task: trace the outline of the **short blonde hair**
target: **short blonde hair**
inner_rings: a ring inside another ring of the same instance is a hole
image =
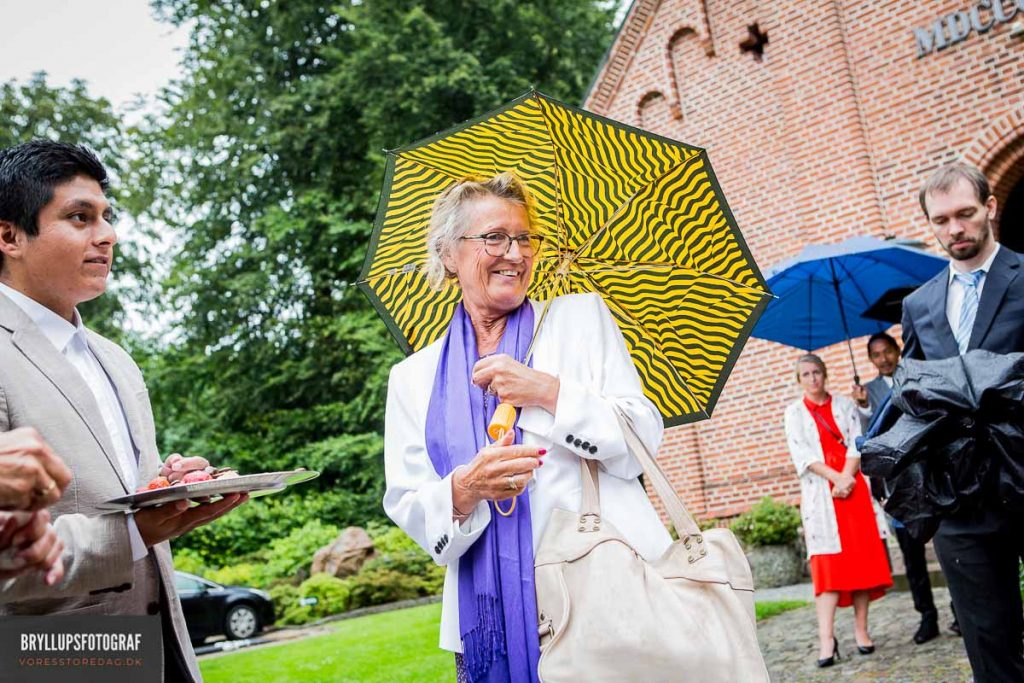
[[[532,208],[526,184],[512,172],[504,172],[490,178],[468,178],[455,182],[437,197],[433,207],[426,239],[427,245],[427,258],[423,271],[429,286],[436,291],[455,275],[445,267],[445,259],[452,253],[467,227],[466,223],[465,208],[469,202],[486,197],[495,197],[521,206],[526,210],[528,223],[531,229],[534,224]]]
[[[802,363],[809,363],[817,366],[821,371],[823,375],[823,378],[827,379],[828,375],[825,363],[818,355],[809,353],[802,356],[797,360],[795,368],[798,384],[799,382],[799,365]]]

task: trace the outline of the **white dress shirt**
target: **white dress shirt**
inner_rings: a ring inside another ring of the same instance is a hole
[[[112,382],[90,348],[86,332],[77,309],[74,312],[74,325],[46,307],[7,285],[0,283],[0,291],[19,307],[37,326],[58,352],[62,354],[83,379],[96,400],[107,431],[110,436],[121,472],[131,492],[136,489],[138,477],[137,450],[132,442],[123,407]],[[134,561],[146,558],[148,551],[133,517],[128,514],[128,525]]]
[[[964,298],[964,287],[953,280],[956,274],[966,274],[980,269],[985,275],[981,278],[977,287],[979,302],[987,279],[987,274],[1000,248],[1000,244],[996,242],[996,247],[982,265],[977,268],[966,270],[959,270],[957,261],[951,260],[949,266],[946,307],[946,315],[951,329],[955,336],[959,325],[960,316]]]

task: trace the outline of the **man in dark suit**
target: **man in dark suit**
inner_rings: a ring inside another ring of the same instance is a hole
[[[992,228],[997,206],[986,179],[978,169],[959,162],[938,169],[922,187],[918,200],[940,245],[951,257],[950,266],[905,299],[902,320],[905,357],[928,360],[948,358],[976,348],[1004,354],[1024,351],[1024,257],[996,243]],[[1008,510],[998,497],[990,496],[942,521],[933,542],[951,592],[976,683],[1024,681],[1024,614],[1018,580],[1019,562],[1024,556],[1024,520],[1020,514]]]
[[[915,609],[921,616],[921,622],[912,639],[917,644],[922,644],[939,636],[938,614],[934,601],[927,565],[925,544],[914,538],[898,520],[890,519],[891,523],[898,541],[904,560],[906,576],[913,599]],[[866,431],[891,393],[893,382],[892,376],[900,359],[900,349],[896,340],[884,331],[873,335],[868,340],[867,347],[869,359],[879,373],[877,377],[863,385],[854,385],[853,398],[857,403],[862,423],[862,429]],[[883,478],[870,477],[872,494],[880,501],[888,497]],[[954,616],[953,629],[959,633],[959,626]]]

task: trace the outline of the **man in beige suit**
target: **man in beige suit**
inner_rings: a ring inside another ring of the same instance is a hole
[[[0,151],[0,432],[32,426],[71,470],[73,478],[60,500],[50,508],[56,531],[64,545],[64,579],[51,587],[37,571],[0,582],[0,615],[98,614],[160,615],[163,628],[164,681],[197,681],[201,679],[176,593],[169,540],[222,515],[244,501],[244,496],[229,496],[222,501],[189,509],[185,501],[127,514],[100,514],[98,503],[130,493],[157,474],[160,465],[148,392],[138,367],[121,347],[85,328],[75,306],[104,293],[117,239],[111,224],[112,212],[104,193],[108,180],[102,164],[84,147],[37,140]]]

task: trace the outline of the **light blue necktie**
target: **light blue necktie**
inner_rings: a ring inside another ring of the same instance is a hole
[[[983,270],[978,269],[968,274],[960,273],[955,274],[954,278],[963,289],[964,295],[955,337],[959,348],[959,352],[962,356],[967,350],[975,320],[979,303],[978,287],[985,274]]]

